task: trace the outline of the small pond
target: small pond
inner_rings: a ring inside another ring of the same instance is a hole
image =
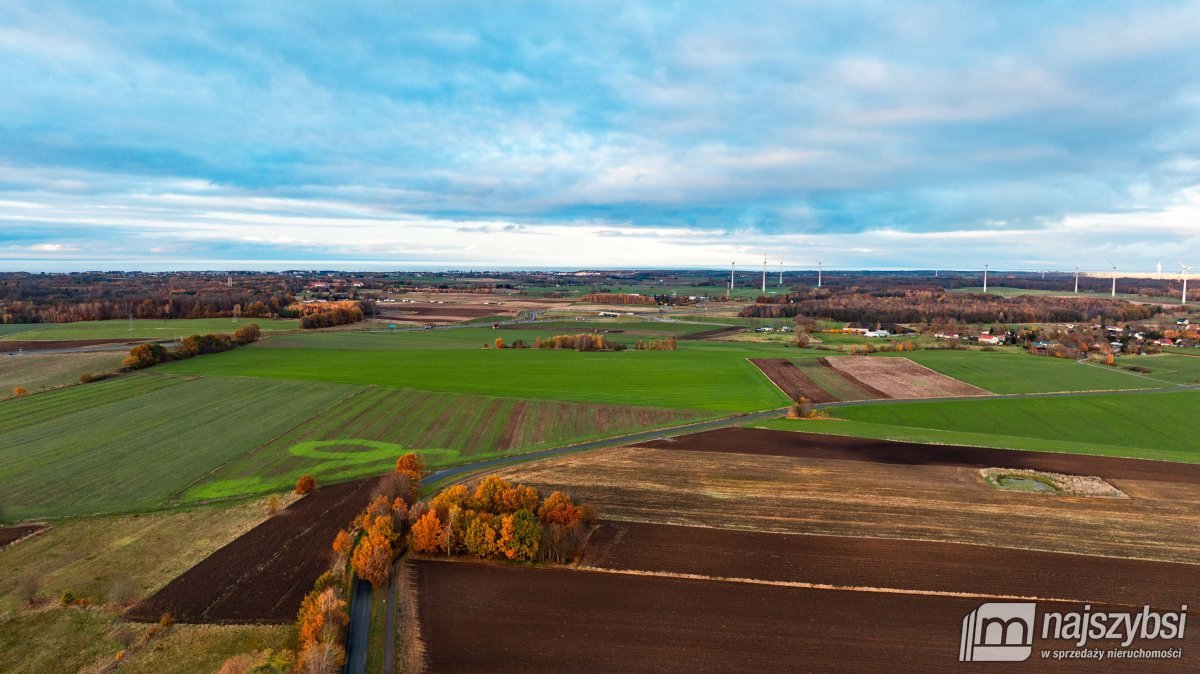
[[[997,479],[997,483],[1001,488],[1010,490],[1040,493],[1059,493],[1058,489],[1051,485],[1031,478],[1016,476],[1002,476]]]

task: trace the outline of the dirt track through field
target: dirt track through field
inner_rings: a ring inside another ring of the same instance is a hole
[[[525,568],[491,564],[422,561],[413,563],[419,593],[418,612],[427,669],[433,672],[536,671],[686,671],[690,672],[765,671],[963,671],[958,659],[963,618],[983,602],[971,598],[828,590],[547,568]],[[1043,661],[1036,653],[1027,664],[1004,667],[1024,671],[1087,671],[1074,661]],[[1038,602],[1041,609],[1082,610],[1081,605]],[[1195,654],[1186,650],[1179,672],[1195,665]],[[1106,666],[1108,671],[1137,671],[1121,661]],[[1039,641],[1041,647],[1067,648],[1065,642]]]
[[[883,393],[888,398],[906,399],[992,395],[988,391],[939,373],[906,358],[894,357],[877,357],[845,356],[825,359],[829,365],[846,376]]]
[[[955,593],[985,597],[1021,597],[1169,608],[1200,599],[1200,566],[941,542],[831,536],[800,535],[629,522],[604,522],[591,538],[581,564],[611,570],[657,572],[786,583],[805,583],[842,588],[867,587],[917,593]]]
[[[287,623],[294,620],[302,599],[329,564],[331,544],[338,530],[348,525],[357,512],[367,505],[376,477],[319,488],[206,558],[128,612],[127,617],[156,622],[163,613],[169,613],[181,623]]]
[[[934,465],[985,468],[991,467],[1022,468],[1077,475],[1097,476],[1109,479],[1127,479],[1200,484],[1200,464],[1184,464],[1150,460],[946,445],[933,445],[797,432],[747,428],[728,428],[642,443],[637,446],[652,448],[765,455],[820,459],[834,459],[910,465]]]

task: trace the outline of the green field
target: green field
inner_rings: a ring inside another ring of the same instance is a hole
[[[320,481],[341,480],[386,472],[404,451],[419,450],[429,467],[435,467],[676,424],[714,416],[701,412],[492,397],[455,393],[372,388],[359,392],[265,444],[221,467],[186,493],[186,498],[202,499],[261,492],[293,485],[301,474],[312,474]]]
[[[140,375],[33,395],[0,403],[0,487],[5,517],[10,520],[144,509],[159,505],[222,463],[236,458],[355,391],[354,387],[309,382],[265,381],[249,379],[190,379]],[[91,405],[78,405],[85,398]]]
[[[905,357],[941,373],[998,394],[1013,394],[1047,392],[1139,389],[1163,387],[1163,383],[1137,376],[1130,372],[1116,368],[1076,363],[1072,360],[1035,356],[1020,352],[997,352],[942,350],[928,350],[894,354]]]
[[[11,333],[0,330],[0,339],[48,341],[104,339],[173,339],[194,334],[221,333],[232,333],[237,329],[251,323],[257,323],[264,333],[299,329],[299,321],[294,319],[242,318],[235,322],[229,318],[207,319],[134,319],[130,330],[130,320],[85,321],[72,323],[38,324],[19,326],[2,326],[28,328],[32,331]]]
[[[1117,359],[1117,365],[1122,368],[1131,367],[1147,368],[1150,372],[1142,375],[1164,383],[1187,384],[1200,383],[1200,357],[1171,354],[1164,353],[1150,356],[1127,356]]]
[[[1111,299],[1111,291],[1088,292],[1082,290],[1078,293],[1068,290],[1045,290],[1027,289],[999,286],[993,286],[989,284],[987,294],[1005,297],[1014,297],[1026,295],[1050,295],[1064,297]],[[1180,299],[1180,295],[1166,296],[1145,296],[1134,294],[1118,292],[1115,298],[1137,302],[1178,303]],[[952,289],[947,292],[962,293],[984,294],[982,286]],[[1127,281],[1118,280],[1118,288]]]
[[[427,350],[384,349],[264,348],[241,349],[175,363],[159,368],[165,372],[218,376],[244,376],[308,380],[543,399],[738,412],[786,406],[787,399],[746,360],[747,356],[783,352],[783,347],[743,348],[738,345],[690,342],[675,351],[635,351],[596,353],[541,350],[449,349]]]
[[[1193,463],[1200,462],[1200,446],[1196,439],[1196,410],[1200,408],[1200,391],[1183,391],[1167,393],[1120,394],[1024,399],[996,399],[867,405],[831,409],[834,419],[813,421],[774,420],[755,425],[771,428],[897,440],[1158,459]]]
[[[81,374],[113,373],[118,369],[126,354],[122,352],[94,352],[63,354],[39,354],[35,352],[17,356],[0,356],[0,398],[8,396],[15,387],[22,387],[31,392],[47,388],[77,383]]]

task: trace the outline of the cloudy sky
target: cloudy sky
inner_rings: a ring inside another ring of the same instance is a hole
[[[1108,259],[1131,272],[1200,261],[1200,3],[944,2],[526,3],[69,2],[8,0],[0,6],[0,269],[665,267],[752,264],[765,254],[792,267],[941,268],[1101,269]]]

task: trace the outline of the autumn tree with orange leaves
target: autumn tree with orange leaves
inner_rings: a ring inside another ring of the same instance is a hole
[[[419,553],[432,554],[444,551],[446,544],[446,531],[436,511],[431,510],[423,514],[412,526],[410,539],[413,550]]]
[[[395,472],[404,475],[408,477],[413,488],[419,487],[422,479],[426,471],[426,467],[422,459],[418,454],[412,452],[401,455],[397,460],[395,466]]]
[[[390,576],[393,556],[394,522],[390,515],[380,515],[368,526],[364,529],[364,533],[354,551],[351,561],[357,575],[370,582],[377,589],[385,584]]]
[[[317,485],[315,478],[310,475],[303,475],[297,481],[295,489],[295,493],[299,495],[304,495],[314,491]]]

